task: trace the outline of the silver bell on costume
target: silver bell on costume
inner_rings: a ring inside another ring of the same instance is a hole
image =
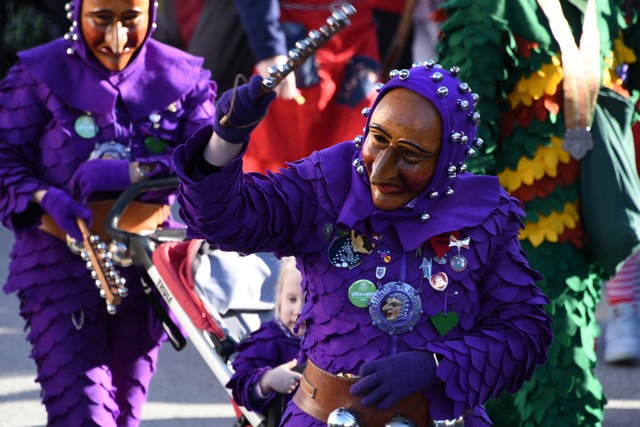
[[[356,414],[353,410],[344,407],[340,407],[331,412],[328,417],[327,422],[327,427],[361,427]]]
[[[385,424],[385,427],[416,427],[416,424],[410,420],[401,416],[395,416],[389,421]]]
[[[464,417],[460,417],[452,420],[434,420],[433,423],[433,427],[464,427]]]

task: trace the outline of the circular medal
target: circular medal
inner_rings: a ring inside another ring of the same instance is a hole
[[[77,134],[81,137],[85,139],[90,139],[95,137],[98,129],[92,116],[87,114],[77,117],[74,123],[74,129]]]
[[[372,320],[372,324],[381,330],[391,335],[401,334],[412,330],[418,321],[422,312],[422,303],[418,291],[408,284],[400,281],[386,283],[374,293],[369,303],[369,312]]]
[[[329,260],[332,265],[339,268],[347,268],[351,269],[361,263],[361,258],[359,254],[355,252],[352,243],[351,237],[348,233],[335,239],[329,246]]]
[[[102,143],[96,145],[96,147],[92,151],[89,156],[89,160],[102,159],[130,160],[130,156],[129,149],[123,145],[119,143],[114,141]]]
[[[450,265],[453,271],[458,272],[465,270],[467,266],[467,262],[466,258],[460,255],[456,255],[452,257],[450,261]]]
[[[372,295],[376,292],[376,287],[373,282],[365,279],[355,281],[349,288],[348,293],[350,302],[355,306],[361,308],[365,308],[367,307]]]
[[[572,128],[566,130],[563,142],[563,148],[570,153],[571,157],[577,160],[580,160],[593,148],[594,144],[592,136],[589,128]]]

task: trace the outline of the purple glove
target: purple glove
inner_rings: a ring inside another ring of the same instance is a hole
[[[276,97],[276,93],[272,91],[265,93],[262,88],[262,77],[258,75],[254,75],[247,84],[237,87],[234,100],[234,88],[223,93],[216,105],[216,111],[213,126],[213,130],[219,137],[228,142],[233,143],[243,143],[247,141],[251,132],[252,132],[266,114],[270,104]],[[220,122],[224,115],[228,115],[227,120],[226,126],[222,126]],[[231,106],[233,100],[233,111],[228,116]]]
[[[433,353],[425,351],[411,351],[367,362],[361,366],[359,374],[362,378],[349,388],[352,394],[361,396],[361,404],[368,406],[375,406],[380,410],[388,409],[405,397],[425,389],[438,381],[436,374],[436,365]]]
[[[57,188],[52,187],[47,190],[40,203],[41,208],[51,216],[60,228],[73,238],[81,242],[83,237],[81,232],[76,223],[76,218],[81,218],[90,226],[92,218],[92,214],[91,210],[82,207],[75,202],[69,194]]]
[[[127,188],[131,185],[131,181],[129,173],[129,160],[98,159],[88,161],[79,166],[74,175],[70,184],[73,196],[77,199],[83,199],[94,193],[104,191],[121,191]]]

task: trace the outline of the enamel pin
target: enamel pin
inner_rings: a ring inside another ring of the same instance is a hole
[[[445,272],[440,272],[435,275],[431,276],[429,281],[431,285],[432,288],[437,291],[443,291],[447,288],[448,284],[448,277]]]
[[[365,236],[356,234],[355,230],[351,230],[351,234],[352,246],[355,252],[369,254],[372,252],[375,245]]]
[[[352,269],[353,268],[361,263],[361,258],[359,254],[354,251],[351,236],[350,234],[343,234],[335,239],[329,246],[329,259],[331,264],[336,267]]]
[[[450,235],[457,237],[460,233],[456,231],[451,233],[444,233],[430,238],[429,241],[436,255],[433,259],[435,263],[442,265],[446,264],[447,260],[446,255],[450,247],[449,245],[450,241]]]
[[[423,274],[423,278],[430,279],[432,275],[432,260],[427,258],[423,257],[422,262],[419,268],[422,270]]]
[[[361,308],[365,308],[367,307],[372,296],[376,292],[376,287],[373,282],[365,279],[361,279],[356,281],[350,285],[348,292],[348,296],[351,303],[355,306]]]

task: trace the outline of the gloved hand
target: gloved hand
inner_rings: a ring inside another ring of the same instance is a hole
[[[94,193],[104,191],[121,191],[127,188],[131,185],[131,180],[129,172],[130,164],[128,160],[102,159],[95,159],[83,163],[76,171],[72,179],[70,184],[73,196],[77,199],[82,199]]]
[[[213,125],[213,129],[216,134],[225,141],[232,143],[243,143],[247,141],[250,134],[265,115],[271,102],[275,99],[276,94],[273,90],[265,94],[261,86],[263,78],[258,75],[254,75],[247,84],[239,86],[236,90],[234,100],[234,90],[231,89],[223,93],[216,105],[216,111]],[[222,126],[220,122],[224,115],[228,116],[226,126]],[[233,100],[233,109],[229,115],[231,106]]]
[[[405,397],[425,389],[438,381],[436,374],[436,366],[433,354],[427,351],[411,351],[390,356],[364,363],[361,367],[359,374],[362,378],[349,389],[353,395],[361,396],[361,404],[368,406],[375,406],[380,410],[388,409]]]
[[[76,218],[81,218],[90,226],[92,218],[92,214],[91,210],[82,207],[75,202],[69,194],[57,188],[52,187],[47,190],[40,203],[41,208],[46,212],[54,219],[58,226],[70,236],[78,241],[82,241],[83,237],[81,232],[76,222]]]

